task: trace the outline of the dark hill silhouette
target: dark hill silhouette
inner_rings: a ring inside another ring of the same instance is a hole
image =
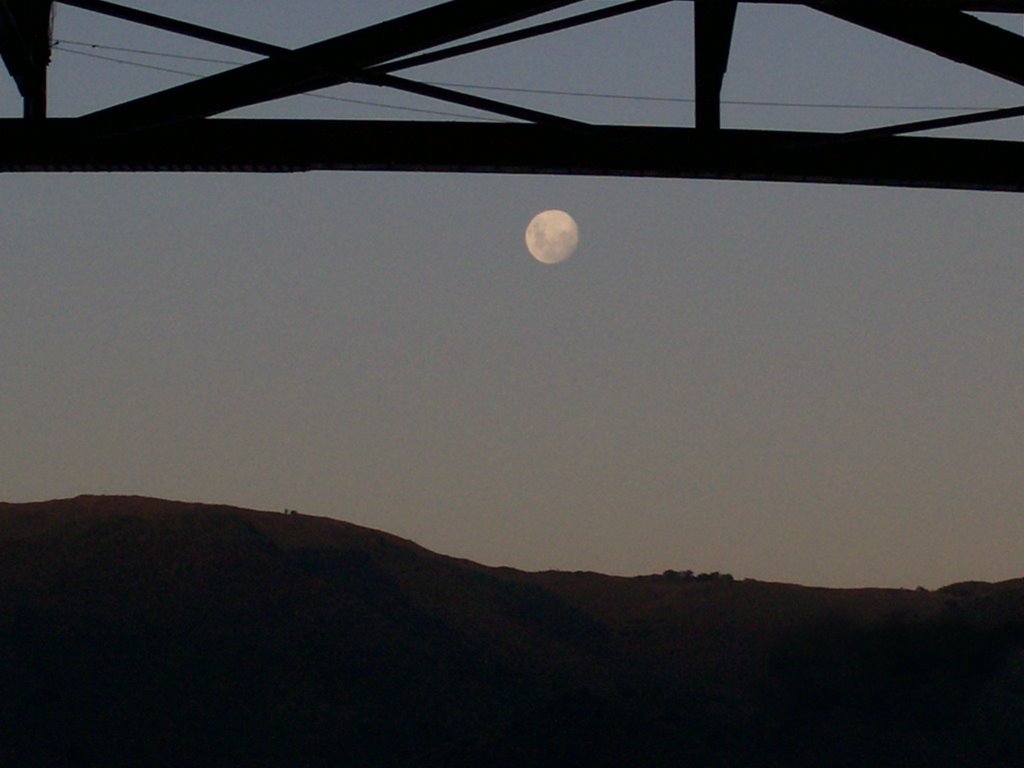
[[[1024,766],[1024,580],[993,584],[966,582],[939,590],[823,589],[675,572],[629,579],[590,573],[527,573],[444,557],[395,536],[329,519],[130,497],[83,497],[35,504],[0,504],[0,764],[15,766],[550,766]]]

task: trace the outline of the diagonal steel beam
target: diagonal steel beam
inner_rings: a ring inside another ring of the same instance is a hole
[[[345,82],[359,70],[552,10],[574,4],[581,0],[450,0],[445,3],[263,60],[87,115],[83,120],[103,129],[124,132],[204,117]]]
[[[896,124],[875,128],[851,131],[836,135],[836,142],[857,141],[915,133],[926,131],[1009,119],[1024,116],[1024,106],[988,110],[962,115]]]
[[[392,61],[372,68],[373,71],[391,72],[437,62],[464,55],[565,30],[635,12],[675,0],[631,0],[622,3],[550,22],[540,24],[475,41]]]
[[[900,8],[913,10],[917,12],[925,12],[935,9],[954,9],[975,12],[1010,13],[1024,13],[1024,0],[888,0],[887,5],[893,8]],[[740,2],[751,4],[793,5],[806,5],[808,0],[740,0]]]
[[[666,3],[671,0],[630,0],[617,5],[479,40],[389,62],[348,76],[351,81],[382,86],[527,121],[579,130],[587,128],[586,123],[485,98],[391,76],[387,73],[447,59],[611,18]],[[138,10],[101,0],[56,0],[68,5],[140,24],[241,50],[271,57],[292,54],[290,49]]]
[[[833,16],[932,52],[943,57],[1019,84],[1024,85],[1024,37],[949,7],[916,6],[912,3],[896,3],[889,0],[804,0],[805,5]]]
[[[805,151],[824,146],[836,146],[844,144],[867,142],[933,130],[990,122],[1024,116],[1024,106],[1020,106],[981,111],[968,114],[888,125],[875,128],[861,129],[839,133],[816,134],[809,144],[805,141],[793,147],[793,151]],[[1024,142],[1017,142],[1023,149]]]
[[[468,43],[414,56],[375,67],[377,71],[396,71],[452,58],[615,17],[675,1],[671,0],[629,0],[620,4],[546,23]],[[147,12],[103,0],[54,0],[59,3],[162,30],[265,56],[273,56],[289,50],[282,47],[160,15]],[[0,0],[0,11],[5,1]]]
[[[161,30],[265,56],[269,56],[285,50],[277,46],[262,43],[247,38],[164,16],[131,8],[103,0],[54,0],[61,4],[93,12]]]
[[[585,131],[592,126],[587,123],[478,96],[462,93],[451,89],[411,80],[384,73],[366,72],[353,76],[353,81],[394,89],[484,111],[534,123],[573,130]]]

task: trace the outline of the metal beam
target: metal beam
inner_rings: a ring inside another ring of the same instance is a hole
[[[475,0],[451,0],[445,3],[301,48],[293,52],[257,62],[99,111],[82,119],[97,128],[122,132],[163,125],[215,114],[342,83],[360,70],[545,12],[577,3],[581,0],[490,0],[485,3]]]
[[[675,0],[631,0],[622,3],[550,22],[544,23],[478,40],[392,61],[385,64],[372,67],[371,71],[391,72],[446,60],[459,56],[477,52],[605,20],[670,2]]]
[[[891,0],[886,4],[895,9],[906,9],[921,12],[926,12],[936,9],[948,10],[952,9],[973,12],[1012,13],[1024,13],[1024,0]],[[751,4],[791,5],[807,5],[806,0],[740,0],[740,2]]]
[[[587,123],[478,96],[463,93],[447,88],[414,81],[384,73],[365,72],[353,77],[353,81],[382,87],[386,87],[442,101],[521,120],[570,130],[585,131],[592,127]]]
[[[720,98],[723,81],[727,67],[737,7],[737,0],[694,0],[695,70],[695,89],[696,127],[700,130],[716,130],[721,127]]]
[[[542,125],[379,121],[206,120],[114,138],[85,140],[77,120],[56,119],[33,127],[20,120],[0,120],[0,171],[166,171],[291,172],[317,170],[363,170],[498,173],[729,179],[995,190],[1024,192],[1024,143],[915,137],[888,137],[845,143],[830,143],[836,134],[722,130],[711,133],[688,128],[593,126],[585,135]]]
[[[855,141],[915,133],[926,131],[1009,119],[1024,116],[1024,106],[982,111],[968,114],[891,125],[875,128],[850,131],[838,135],[836,141]]]
[[[399,29],[403,23],[453,9],[466,0],[457,0],[295,51],[117,5],[106,0],[58,0],[68,4],[268,56],[266,60],[94,113],[85,119],[96,128],[124,132],[211,115],[221,111],[345,81],[365,80],[369,72],[379,75],[657,5],[667,0],[635,0],[593,12],[437,51],[407,54],[358,67],[338,46],[345,40],[350,44],[384,29]],[[950,4],[973,5],[973,0],[928,0],[801,0],[804,4],[1012,80],[1024,82],[1024,39],[950,8]],[[703,130],[720,128],[720,94],[727,63],[738,0],[693,0],[695,20],[696,127]],[[460,103],[472,97],[438,91],[428,95]],[[466,35],[467,26],[456,32],[438,26],[434,31],[454,39]],[[536,14],[541,3],[519,1],[518,6],[532,5],[533,11],[518,10],[519,16]],[[490,101],[502,115],[518,109]],[[579,0],[550,1],[546,6],[563,6]],[[1024,6],[1024,0],[995,0],[1000,3]],[[487,24],[494,26],[508,22],[491,17]],[[415,84],[402,80],[407,91]],[[516,0],[504,0],[512,8]],[[378,48],[390,42],[380,39]]]
[[[1013,82],[1024,85],[1024,37],[949,7],[923,8],[907,2],[897,3],[890,0],[804,0],[807,6],[844,20]]]
[[[631,0],[621,4],[495,36],[404,58],[354,73],[344,73],[350,81],[387,87],[530,122],[562,126],[571,129],[586,128],[585,123],[488,99],[396,77],[388,73],[439,61],[611,18],[669,2],[669,0]],[[290,49],[129,8],[101,0],[56,0],[65,4],[241,50],[271,57],[286,57],[294,54]]]
[[[51,0],[0,0],[0,53],[23,98],[25,119],[37,120],[45,118],[47,98],[47,68],[50,58],[50,20]]]
[[[429,53],[420,54],[374,67],[375,71],[391,72],[435,62],[516,42],[612,18],[670,2],[675,0],[629,0],[616,5],[599,9],[568,18],[546,23]],[[227,33],[205,27],[101,0],[53,0],[56,2],[151,27],[225,46],[270,57],[290,50],[282,47]]]
[[[55,2],[119,19],[224,46],[265,56],[269,56],[285,50],[281,47],[262,43],[246,38],[164,16],[143,11],[102,0],[55,0]]]

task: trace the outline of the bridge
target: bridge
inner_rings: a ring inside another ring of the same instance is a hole
[[[1014,191],[1024,191],[1024,141],[934,137],[921,133],[1024,116],[1022,105],[852,131],[820,132],[726,128],[721,123],[721,92],[727,73],[737,7],[740,2],[803,6],[1024,87],[1024,37],[971,14],[988,12],[1024,15],[1024,0],[628,0],[542,22],[534,18],[553,11],[571,11],[581,0],[452,0],[293,50],[103,0],[0,0],[0,54],[24,101],[23,118],[0,119],[0,172],[142,171],[292,172],[318,170],[378,170],[735,179]],[[695,117],[691,126],[639,126],[591,123],[404,77],[404,70],[634,13],[668,3],[692,5]],[[47,69],[51,48],[51,12],[54,2],[260,56],[258,61],[73,118],[47,118]],[[224,118],[225,112],[345,83],[362,83],[410,93],[495,114],[509,122]]]

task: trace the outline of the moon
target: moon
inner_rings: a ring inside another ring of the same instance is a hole
[[[577,223],[568,213],[560,210],[546,210],[533,217],[525,231],[525,239],[528,250],[537,261],[550,265],[565,261],[575,252],[579,242],[579,235]]]

